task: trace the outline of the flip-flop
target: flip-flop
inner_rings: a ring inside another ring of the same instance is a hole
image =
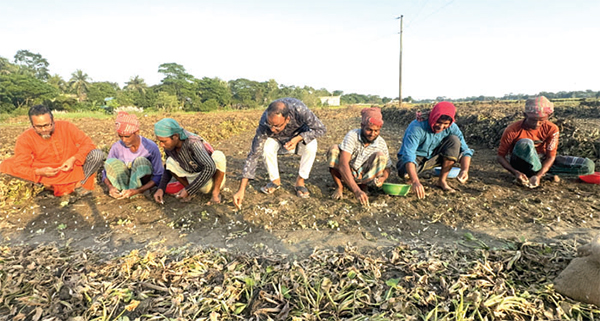
[[[265,194],[270,195],[268,194],[273,194],[276,190],[280,188],[280,185],[278,185],[272,182],[269,182],[269,183],[262,187],[261,188],[260,190]]]
[[[303,198],[305,199],[310,197],[310,193],[306,187],[304,186],[295,186],[295,190],[298,197]]]

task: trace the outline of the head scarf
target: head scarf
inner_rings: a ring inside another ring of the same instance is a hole
[[[443,101],[436,104],[432,110],[429,115],[428,121],[431,128],[433,131],[433,127],[441,116],[444,115],[450,116],[452,120],[452,124],[455,120],[456,107],[450,102]]]
[[[117,133],[121,135],[129,135],[134,133],[139,130],[139,122],[135,114],[129,114],[126,112],[122,111],[118,113],[115,121],[116,129]]]
[[[383,121],[381,112],[380,108],[376,107],[371,107],[369,108],[365,108],[361,110],[362,119],[361,124],[362,125],[367,125],[370,123],[376,126],[382,126],[384,122]]]
[[[175,134],[179,134],[179,139],[184,140],[188,138],[184,130],[177,121],[171,118],[164,118],[155,124],[154,129],[156,136],[163,137],[169,137]]]
[[[548,100],[545,96],[539,96],[535,98],[531,98],[526,101],[525,109],[525,113],[535,115],[539,117],[546,117],[553,113],[554,109],[554,104]]]

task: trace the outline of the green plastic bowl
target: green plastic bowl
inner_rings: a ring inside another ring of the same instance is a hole
[[[405,196],[409,193],[411,186],[411,185],[404,184],[384,183],[382,186],[384,192],[389,195],[400,196]]]

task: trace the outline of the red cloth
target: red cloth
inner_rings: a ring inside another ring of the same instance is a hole
[[[548,100],[545,96],[539,96],[535,98],[531,98],[526,101],[525,112],[529,114],[533,114],[539,117],[547,117],[554,112],[554,104]]]
[[[0,172],[38,183],[52,186],[54,190],[54,195],[59,196],[73,192],[75,185],[83,179],[84,175],[82,166],[88,153],[96,147],[90,138],[73,124],[66,121],[55,121],[55,129],[50,139],[46,140],[36,133],[33,128],[28,129],[17,138],[14,156],[7,159],[0,163]],[[43,177],[35,175],[35,169],[49,167],[58,168],[73,155],[76,159],[73,169],[68,172],[59,172],[55,177]],[[83,187],[90,190],[94,188],[95,177],[90,177]]]
[[[433,127],[442,115],[446,115],[452,118],[452,124],[455,120],[456,107],[450,102],[443,101],[438,103],[437,103],[429,114],[428,122],[433,131]]]
[[[513,149],[517,141],[521,139],[526,138],[533,140],[536,150],[540,154],[544,154],[550,157],[556,155],[559,141],[559,131],[558,126],[548,121],[543,122],[541,126],[537,129],[525,129],[522,127],[523,121],[517,121],[506,128],[503,133],[497,155],[503,157],[512,152]]]
[[[117,133],[121,135],[129,135],[134,133],[139,130],[139,122],[135,114],[129,114],[126,112],[122,111],[118,113],[115,121]]]
[[[384,122],[383,121],[381,112],[380,108],[376,107],[371,107],[369,108],[365,108],[361,110],[362,119],[361,123],[362,125],[366,125],[370,123],[376,126],[382,126]]]

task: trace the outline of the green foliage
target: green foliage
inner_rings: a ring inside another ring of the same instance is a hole
[[[16,63],[19,67],[19,71],[23,74],[32,76],[40,80],[47,80],[50,76],[48,69],[49,64],[46,59],[39,54],[35,54],[27,50],[19,50],[14,57]]]
[[[57,90],[53,87],[42,81],[29,75],[17,74],[4,74],[0,76],[0,102],[2,105],[2,110],[5,112],[12,112],[8,109],[15,109],[24,106],[28,106],[29,107],[37,103],[41,103],[45,100],[49,100],[55,98],[58,94]],[[12,108],[8,105],[11,104]]]
[[[171,111],[175,110],[179,108],[179,102],[176,96],[163,91],[162,91],[157,94],[159,95],[158,96],[156,102],[156,107],[159,109],[167,111]]]
[[[90,84],[89,83],[87,94],[87,100],[91,102],[96,102],[100,104],[104,104],[105,98],[112,97],[116,97],[117,95],[118,85],[113,83],[107,82],[95,82]]]
[[[69,82],[69,88],[75,92],[79,98],[79,101],[83,101],[87,94],[91,80],[87,74],[78,69],[72,73],[71,78]]]
[[[8,59],[3,57],[0,57],[0,74],[9,74],[18,72],[19,67],[15,65],[10,63]]]
[[[210,100],[214,100],[217,104],[217,108],[228,105],[231,102],[232,96],[228,83],[217,78],[213,78],[204,77],[204,78],[195,80],[196,90],[198,93],[203,104],[204,103]]]
[[[210,99],[202,103],[200,110],[204,112],[208,112],[216,110],[218,110],[220,106],[217,100],[215,99]]]
[[[139,77],[139,75],[134,76],[136,77],[131,77],[129,81],[126,84],[125,90],[129,91],[136,92],[141,95],[145,94],[148,87],[145,82],[143,78]]]
[[[44,104],[53,110],[66,111],[73,111],[77,110],[78,104],[77,96],[68,94],[61,94],[53,99],[44,101]]]
[[[50,76],[47,81],[47,83],[55,88],[61,93],[66,93],[68,90],[68,85],[66,81],[59,75],[55,74],[55,75]]]

